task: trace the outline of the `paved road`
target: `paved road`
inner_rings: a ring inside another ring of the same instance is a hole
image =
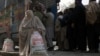
[[[49,56],[100,56],[100,53],[86,53],[74,52],[69,52],[57,51],[49,51],[48,54],[49,52]],[[0,51],[0,56],[18,56],[18,52],[5,53],[1,53]]]
[[[48,53],[50,54],[48,55],[53,56],[100,56],[100,53],[86,53],[74,52],[67,52],[55,51],[57,52],[53,51]]]

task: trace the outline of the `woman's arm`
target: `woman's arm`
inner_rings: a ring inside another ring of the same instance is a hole
[[[45,32],[46,29],[45,28],[43,24],[40,19],[36,16],[36,25],[39,32]]]

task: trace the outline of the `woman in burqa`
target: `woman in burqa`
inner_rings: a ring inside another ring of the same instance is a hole
[[[31,35],[33,32],[34,31],[39,31],[41,34],[43,38],[44,42],[45,43],[46,43],[45,38],[45,28],[43,24],[42,24],[40,20],[36,15],[35,17],[32,10],[28,10],[25,12],[25,16],[20,25],[19,30],[19,37],[20,35],[19,42],[19,50],[20,56],[29,56],[29,51],[30,51],[29,47],[30,45],[29,44]]]

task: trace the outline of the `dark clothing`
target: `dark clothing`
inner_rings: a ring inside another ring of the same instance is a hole
[[[69,47],[70,49],[74,49],[78,48],[78,49],[83,51],[86,50],[86,19],[85,21],[86,17],[86,13],[85,8],[82,4],[80,4],[76,5],[76,6],[73,10],[72,9],[70,13],[66,14],[61,22],[63,23],[61,24],[62,26],[67,25],[67,37],[69,41]],[[74,24],[74,27],[72,27],[72,24]]]
[[[94,51],[94,52],[98,51],[99,45],[99,38],[100,34],[99,36],[100,32],[100,18],[99,14],[100,16],[100,11],[99,13],[100,8],[96,2],[94,0],[93,2],[89,2],[91,3],[87,6],[87,19],[90,19],[88,20],[87,21],[87,42],[88,40],[89,51]]]
[[[74,24],[74,16],[73,12],[75,11],[71,10],[68,14],[69,15],[67,15],[63,18],[67,20],[64,20],[67,26],[67,36],[66,36],[69,42],[69,50],[73,50],[76,49],[76,38],[74,36],[74,27],[71,25]]]
[[[96,26],[95,27],[96,31],[99,35],[100,37],[100,11],[98,11],[97,15]],[[99,8],[100,10],[100,6],[99,4]]]
[[[73,13],[72,11],[70,12],[69,12],[66,14],[64,16],[62,20],[60,20],[61,24],[61,27],[67,26],[66,29],[66,39],[67,37],[66,41],[68,38],[69,48],[71,50],[72,50],[76,48],[76,41],[74,37],[73,38],[74,34],[73,36],[73,30],[72,25],[73,21],[72,17]]]
[[[99,34],[100,37],[100,23],[95,23],[95,31],[98,35]]]
[[[88,41],[88,46],[91,52],[92,51],[98,50],[99,46],[98,43],[99,45],[99,34],[95,31],[96,29],[95,30],[96,26],[97,25],[93,25],[89,24],[87,26],[87,33],[88,39],[87,37]]]
[[[56,0],[56,3],[59,3],[60,1],[61,0]]]
[[[67,36],[69,43],[69,49],[72,50],[76,49],[76,38],[74,36],[74,30],[73,32],[74,28],[73,29],[70,23],[68,26],[67,24]]]
[[[80,4],[76,6],[74,10],[74,17],[73,15],[74,19],[73,17],[74,23],[74,36],[76,39],[76,44],[77,46],[76,47],[80,50],[86,50],[86,19],[85,21],[86,17],[86,12],[85,7],[81,4]]]

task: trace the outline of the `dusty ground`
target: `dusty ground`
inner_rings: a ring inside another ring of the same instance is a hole
[[[86,53],[74,52],[69,52],[57,51],[49,51],[48,54],[49,52],[49,56],[100,56],[100,53]],[[7,53],[3,52],[0,52],[0,56],[19,56],[18,53],[19,52],[11,52]]]

